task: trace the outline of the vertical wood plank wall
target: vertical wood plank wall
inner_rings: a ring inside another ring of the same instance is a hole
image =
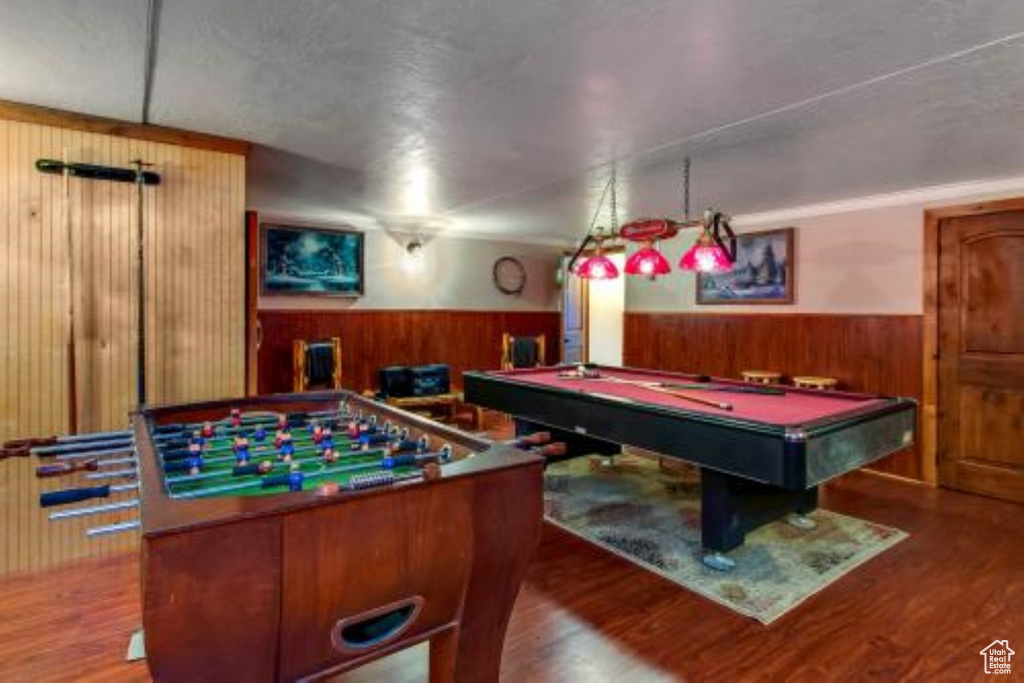
[[[33,165],[38,158],[60,159],[66,146],[71,161],[125,167],[137,156],[153,163],[163,179],[159,186],[145,188],[145,213],[147,348],[147,391],[150,402],[177,402],[244,394],[244,234],[245,156],[0,119],[0,439],[66,432],[67,248],[62,213],[62,178],[37,172]],[[70,179],[75,281],[79,432],[127,428],[127,414],[135,402],[136,332],[136,191],[134,185],[92,180]],[[33,477],[34,461],[11,459],[0,463],[0,574],[44,567],[69,559],[130,547],[138,541],[131,533],[89,540],[84,537],[85,528],[130,517],[126,514],[50,524],[36,503],[40,491],[69,486],[67,480],[38,481]]]

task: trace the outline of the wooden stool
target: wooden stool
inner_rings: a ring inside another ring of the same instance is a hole
[[[763,384],[771,384],[778,383],[781,379],[781,373],[769,371],[741,371],[742,379],[747,382]]]
[[[828,377],[808,376],[800,376],[798,377],[793,377],[793,385],[799,388],[806,388],[824,390],[834,390],[838,383],[837,379]]]

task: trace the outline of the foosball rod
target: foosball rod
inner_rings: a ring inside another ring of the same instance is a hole
[[[134,519],[126,521],[112,524],[89,528],[86,532],[87,537],[92,538],[104,535],[136,530],[142,527],[140,519]]]
[[[43,446],[31,448],[29,453],[38,457],[51,457],[75,453],[90,452],[105,449],[129,447],[133,445],[132,435],[111,439],[81,442],[51,446]]]
[[[326,468],[317,472],[304,475],[304,479],[311,479],[361,470],[374,468],[385,471],[391,468],[431,460],[435,460],[444,462],[451,458],[451,447],[446,445],[438,451],[431,453],[424,453],[406,457],[416,459],[410,462],[398,456],[392,459],[391,467],[385,465],[386,458],[376,462],[349,464]],[[272,480],[265,477],[255,480],[221,485],[174,494],[170,494],[173,499],[192,499],[240,491],[259,486],[266,488],[270,486]],[[286,479],[289,475],[273,475]],[[287,485],[287,481],[281,481],[280,485]]]
[[[128,478],[137,476],[137,470],[134,468],[125,468],[127,469],[113,470],[104,472],[100,471],[86,474],[84,478],[87,480],[100,480],[107,479]]]
[[[75,453],[67,453],[56,456],[56,460],[61,461],[68,461],[84,459],[94,459],[99,457],[129,453],[135,453],[134,444],[128,444],[127,446],[121,447],[115,447],[86,451]],[[135,459],[133,454],[132,459]]]
[[[133,456],[126,458],[112,458],[104,460],[90,459],[83,462],[64,460],[54,464],[37,465],[35,472],[37,478],[47,478],[68,476],[75,473],[84,471],[104,475],[103,468],[127,465],[133,465],[137,462]],[[94,476],[86,474],[86,479]],[[97,476],[93,478],[101,478]]]
[[[131,429],[76,434],[56,435],[10,440],[4,443],[0,451],[6,457],[13,455],[24,456],[34,449],[76,444],[93,441],[111,440],[131,437],[133,433]],[[178,432],[195,429],[206,423],[177,423],[179,424],[157,425],[154,430],[158,437],[168,432]],[[250,413],[240,416],[243,423],[252,421],[278,419],[281,414],[268,411],[261,411],[257,413]],[[331,414],[339,411],[328,410],[305,413],[293,413],[293,415],[308,415],[315,416]],[[213,425],[230,423],[231,417],[208,421]]]
[[[49,521],[59,521],[65,519],[74,518],[96,514],[100,514],[136,508],[139,506],[139,500],[135,498],[118,502],[99,505],[83,507],[60,511],[49,514]]]

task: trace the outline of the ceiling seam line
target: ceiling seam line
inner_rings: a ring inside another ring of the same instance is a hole
[[[1005,45],[1024,38],[1024,30],[994,40],[972,46],[884,74],[791,103],[754,115],[684,137],[662,143],[650,148],[600,163],[585,169],[583,175],[595,173],[612,164],[638,160],[670,147],[686,144],[729,130],[799,109],[835,96],[859,90],[910,73],[951,61],[994,47]],[[450,208],[437,215],[447,216],[453,213],[486,205],[576,179],[580,174],[547,183],[528,187]]]
[[[149,0],[147,7],[146,26],[146,40],[144,58],[143,85],[143,96],[141,118],[141,123],[150,124],[150,112],[152,97],[153,79],[155,71],[158,44],[159,24],[162,0]]]

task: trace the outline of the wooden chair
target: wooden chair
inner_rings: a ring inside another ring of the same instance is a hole
[[[504,371],[518,368],[537,367],[543,366],[545,361],[545,335],[529,336],[516,336],[504,332],[502,339],[502,356],[501,367]]]
[[[303,392],[313,388],[342,389],[342,366],[341,345],[339,337],[320,340],[293,340],[293,391]]]

